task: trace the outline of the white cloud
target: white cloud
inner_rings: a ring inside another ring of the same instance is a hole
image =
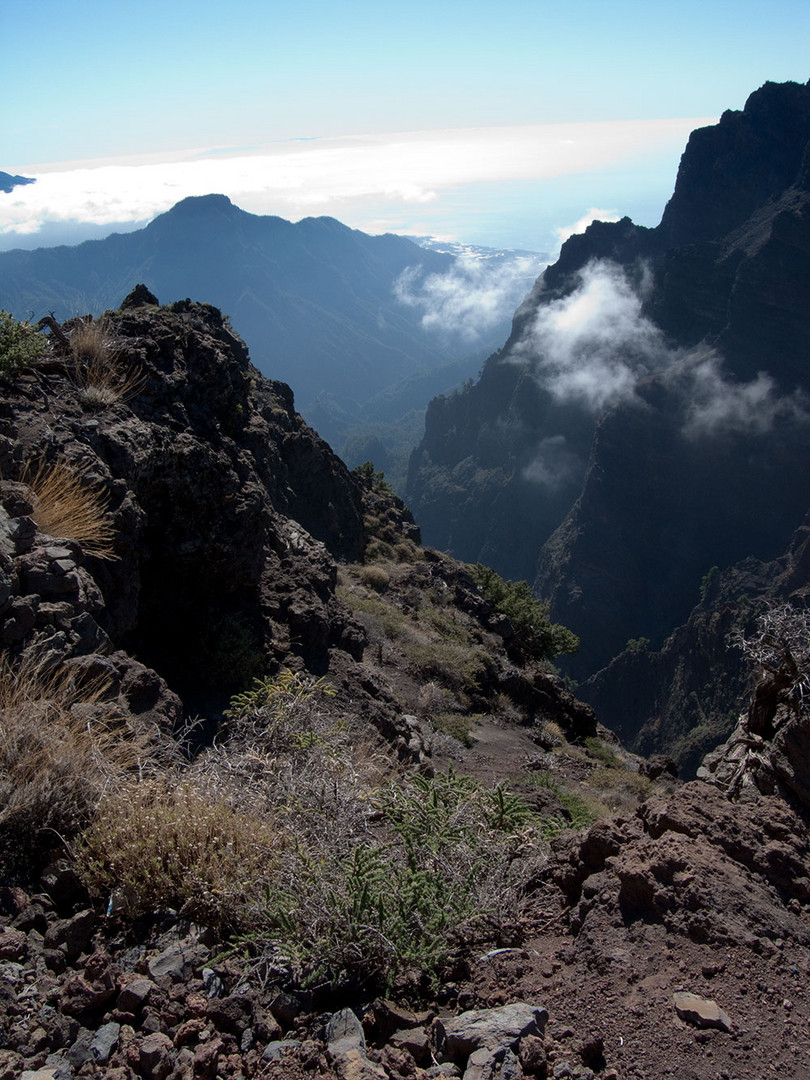
[[[687,403],[684,433],[690,439],[731,434],[749,434],[760,435],[768,432],[778,420],[805,420],[809,418],[805,396],[799,391],[791,395],[779,395],[773,379],[768,373],[760,371],[754,380],[746,383],[731,382],[723,373],[721,356],[713,351],[695,351],[673,375],[686,398]]]
[[[641,314],[642,298],[631,285],[622,267],[610,262],[594,261],[580,271],[578,287],[569,296],[540,305],[524,338],[514,352],[514,359],[522,362],[530,355],[537,378],[558,401],[579,403],[594,412],[600,412],[620,399],[633,396],[636,382],[643,375],[670,362],[673,356],[667,349],[660,331]]]
[[[515,309],[546,264],[538,258],[520,257],[499,262],[472,258],[460,258],[447,273],[424,276],[418,268],[410,268],[403,272],[395,286],[396,295],[401,302],[422,311],[422,323],[426,328],[459,335],[471,343],[498,325],[510,319]]]
[[[564,485],[581,476],[584,470],[584,462],[568,448],[566,437],[562,433],[542,439],[532,461],[523,471],[524,478],[540,485],[553,492],[558,490]]]
[[[228,195],[244,209],[296,218],[308,214],[335,213],[352,200],[382,199],[399,204],[427,205],[442,192],[470,183],[541,179],[627,166],[647,154],[672,145],[682,145],[692,128],[711,122],[708,118],[537,125],[419,132],[268,144],[254,150],[202,149],[162,160],[156,155],[132,160],[83,162],[14,167],[13,171],[36,177],[36,182],[0,196],[0,233],[28,234],[48,222],[78,221],[99,224],[148,220],[185,197],[216,192]]]

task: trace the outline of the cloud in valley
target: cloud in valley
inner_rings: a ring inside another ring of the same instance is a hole
[[[541,305],[524,338],[513,353],[513,359],[521,362],[531,356],[537,378],[560,403],[577,403],[597,414],[618,400],[632,398],[638,378],[672,361],[661,333],[641,312],[643,298],[634,290],[621,266],[605,261],[593,261],[580,272],[578,286],[570,295]]]
[[[546,263],[538,258],[527,256],[501,260],[473,258],[460,258],[447,273],[426,275],[417,267],[406,269],[396,282],[395,291],[400,302],[422,311],[422,323],[425,328],[461,336],[463,340],[473,343],[500,324],[508,321]]]
[[[780,394],[773,378],[764,371],[748,382],[734,381],[725,370],[722,355],[705,347],[687,350],[670,349],[661,333],[642,312],[645,282],[639,292],[632,286],[623,268],[611,262],[593,261],[580,272],[576,289],[564,298],[541,303],[525,335],[508,360],[531,363],[536,379],[561,404],[577,404],[595,415],[620,402],[642,401],[636,394],[638,379],[659,371],[674,396],[669,405],[683,416],[681,435],[690,440],[765,435],[778,423],[810,421],[810,403],[802,393]],[[554,491],[584,466],[570,451],[562,434],[552,434],[541,440],[532,463],[524,472],[525,477]]]
[[[769,432],[775,423],[782,420],[803,421],[810,419],[807,400],[800,391],[790,395],[780,395],[771,376],[765,372],[759,372],[754,380],[745,383],[731,382],[722,370],[722,358],[714,350],[697,350],[684,359],[684,363],[673,375],[687,402],[684,434],[691,439],[737,434],[761,435]]]
[[[537,448],[534,459],[523,471],[524,478],[540,485],[553,492],[558,490],[573,480],[580,477],[584,470],[584,461],[569,448],[566,437],[560,433],[543,439]]]

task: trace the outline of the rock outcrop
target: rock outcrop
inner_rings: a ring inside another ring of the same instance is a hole
[[[74,383],[69,366],[18,376],[2,403],[0,461],[2,476],[26,479],[57,464],[85,490],[100,493],[111,530],[111,549],[104,559],[32,528],[32,490],[5,480],[8,598],[3,607],[2,643],[17,650],[58,648],[67,656],[83,656],[112,644],[136,654],[182,692],[191,686],[226,689],[243,676],[251,654],[272,666],[295,655],[314,668],[327,666],[330,649],[356,657],[363,648],[362,633],[334,598],[335,558],[360,559],[365,543],[361,488],[331,451],[297,416],[288,387],[262,379],[249,363],[247,351],[215,308],[187,302],[162,310],[148,303],[111,314],[104,324],[109,401],[99,404],[99,388]]]

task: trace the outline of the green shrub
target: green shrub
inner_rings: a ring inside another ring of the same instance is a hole
[[[508,792],[485,793],[470,779],[449,772],[429,778],[417,775],[387,786],[375,801],[381,817],[382,836],[355,843],[345,852],[323,851],[299,845],[280,875],[284,882],[268,892],[255,919],[266,927],[264,943],[255,934],[248,944],[254,950],[279,946],[296,958],[310,982],[322,983],[344,975],[365,986],[388,987],[399,972],[413,970],[432,980],[440,971],[457,939],[475,936],[485,924],[489,932],[508,907],[512,911],[520,890],[509,869],[515,852],[512,825],[526,821]]]
[[[550,659],[562,653],[575,653],[579,646],[579,640],[575,634],[561,625],[552,623],[548,616],[548,604],[535,599],[526,581],[506,581],[492,569],[481,564],[477,564],[471,568],[472,578],[486,599],[494,609],[508,617],[515,632],[514,645],[525,655],[536,660]]]
[[[364,566],[360,573],[360,578],[362,583],[378,592],[383,592],[388,586],[391,580],[390,575],[383,567],[377,566]]]
[[[472,720],[468,715],[455,712],[441,712],[431,715],[430,720],[434,730],[450,736],[467,748],[474,746],[476,741],[472,733]]]
[[[44,356],[47,350],[47,340],[26,321],[19,322],[8,312],[0,309],[0,375],[8,374],[33,365]]]

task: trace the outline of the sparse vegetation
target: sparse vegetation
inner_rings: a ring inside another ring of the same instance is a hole
[[[86,678],[64,667],[52,670],[30,659],[13,666],[7,657],[0,659],[0,877],[7,879],[30,872],[45,861],[48,852],[73,838],[91,820],[106,787],[121,781],[128,771],[156,758],[155,732],[136,732],[116,719],[114,707],[108,699],[109,683],[103,678]]]
[[[455,712],[433,712],[430,717],[431,722],[434,729],[455,739],[462,745],[469,748],[475,745],[475,739],[472,731],[473,727],[473,718],[467,714]]]
[[[605,766],[614,769],[621,768],[622,764],[614,749],[599,738],[595,736],[585,737],[583,741],[587,753]]]
[[[552,623],[548,616],[548,605],[536,599],[525,581],[506,581],[492,569],[481,564],[477,564],[470,569],[474,580],[487,600],[495,610],[507,616],[512,624],[514,631],[513,647],[527,657],[536,660],[551,659],[560,654],[577,652],[579,641],[576,635],[562,625]]]
[[[70,467],[62,463],[40,464],[30,465],[23,470],[21,479],[32,491],[34,498],[33,518],[40,530],[52,536],[77,541],[86,553],[102,559],[114,559],[114,528],[107,511],[109,498],[98,487],[87,483]]]
[[[8,311],[0,310],[0,376],[7,375],[34,365],[44,357],[47,351],[47,340],[26,321],[17,321]]]

